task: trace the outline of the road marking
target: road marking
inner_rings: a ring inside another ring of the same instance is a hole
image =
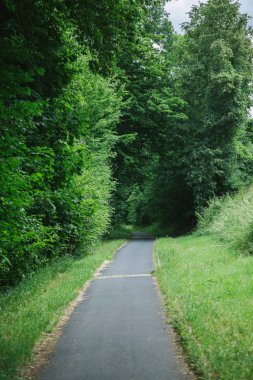
[[[111,279],[115,279],[128,278],[132,278],[147,277],[151,277],[151,274],[122,274],[124,275],[119,275],[103,276],[99,276],[96,278],[100,280]]]

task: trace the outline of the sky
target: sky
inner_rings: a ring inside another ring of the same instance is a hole
[[[188,17],[187,12],[191,11],[190,10],[192,5],[195,5],[199,3],[199,0],[172,0],[165,5],[165,9],[170,13],[170,20],[172,21],[174,28],[176,32],[181,33],[180,24],[183,22],[188,21]],[[246,13],[251,16],[253,17],[253,0],[240,0],[242,13]],[[206,0],[201,0],[201,2],[205,3],[208,1]],[[251,20],[251,24],[253,27],[253,20]]]

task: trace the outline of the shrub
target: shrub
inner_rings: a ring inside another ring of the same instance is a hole
[[[67,254],[77,255],[89,249],[107,230],[111,213],[109,201],[114,185],[111,176],[110,161],[115,140],[114,128],[120,116],[121,96],[112,81],[93,73],[89,67],[89,54],[83,55],[80,48],[80,55],[72,65],[73,74],[68,84],[64,86],[57,96],[49,101],[37,112],[30,112],[28,120],[32,128],[30,132],[26,129],[17,149],[18,140],[16,136],[12,149],[6,156],[2,156],[0,178],[1,185],[0,234],[0,284],[12,284],[18,281],[29,272],[56,256]],[[7,126],[8,120],[7,116],[4,121]]]

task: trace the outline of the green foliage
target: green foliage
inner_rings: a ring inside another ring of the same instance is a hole
[[[199,217],[198,232],[201,234],[212,234],[224,242],[229,244],[244,252],[252,254],[253,252],[253,226],[252,222],[253,214],[253,189],[252,186],[234,195],[236,196],[228,196],[221,198],[216,198],[210,201],[209,205]]]
[[[167,201],[166,190],[158,188],[157,183],[163,180],[162,176],[157,178],[168,161],[169,140],[175,141],[174,129],[178,129],[185,118],[184,109],[185,103],[178,93],[173,75],[172,53],[174,38],[171,24],[167,16],[161,8],[154,7],[141,24],[138,44],[130,47],[130,51],[126,50],[120,61],[120,67],[124,69],[126,80],[126,89],[131,96],[124,111],[118,130],[120,137],[116,147],[117,155],[115,161],[114,174],[117,179],[117,191],[114,206],[117,212],[115,222],[126,220],[135,225],[146,225],[154,222],[161,221],[161,205],[163,210]],[[163,221],[167,218],[163,213]],[[165,222],[170,223],[171,219]]]
[[[169,226],[176,233],[192,229],[196,223],[196,212],[200,212],[213,197],[236,191],[246,183],[251,182],[252,144],[251,125],[248,121],[248,112],[251,105],[252,59],[251,29],[247,26],[248,16],[240,14],[239,5],[228,0],[211,0],[206,4],[193,7],[190,16],[190,22],[185,24],[185,36],[175,36],[166,14],[158,7],[153,8],[141,24],[138,45],[133,46],[123,54],[120,64],[126,76],[126,88],[131,96],[117,132],[122,136],[116,147],[117,154],[114,172],[118,182],[115,203],[117,221],[125,217],[130,223],[146,225],[158,222],[162,226]],[[125,136],[132,136],[131,144],[127,143]]]
[[[106,238],[110,240],[117,239],[125,239],[129,240],[132,237],[133,229],[134,231],[133,226],[129,225],[120,224],[120,225],[110,228],[107,235],[106,234]]]
[[[127,45],[135,43],[140,23],[145,14],[149,13],[149,8],[155,4],[159,7],[165,1],[161,0],[139,0],[130,2],[127,0],[104,0],[97,2],[90,0],[74,0],[65,2],[71,15],[76,21],[78,25],[80,39],[86,38],[88,44],[95,54],[92,63],[93,68],[98,71],[102,71],[108,74],[112,74],[112,70],[117,70],[117,64],[119,55],[125,51]]]
[[[53,257],[67,253],[74,255],[81,253],[84,246],[87,248],[103,235],[108,227],[111,211],[109,201],[114,185],[111,176],[110,162],[112,157],[112,149],[116,140],[115,128],[120,116],[122,90],[114,78],[106,79],[91,70],[93,57],[89,54],[88,43],[92,44],[87,28],[82,28],[74,11],[75,6],[84,9],[80,2],[33,2],[26,0],[21,2],[17,1],[4,1],[1,7],[1,48],[0,109],[1,132],[0,143],[1,150],[0,167],[0,272],[1,284],[12,284]],[[93,20],[94,42],[103,28],[103,33],[110,29],[110,41],[114,40],[117,29],[115,25],[122,16],[118,14],[123,8],[127,11],[126,4],[114,11],[115,21],[114,25],[100,26],[100,19]],[[141,9],[144,3],[140,2],[135,4]],[[81,37],[85,33],[87,42]],[[112,59],[107,60],[107,67]]]
[[[242,186],[249,185],[252,183],[253,167],[253,123],[252,119],[249,119],[244,128],[240,130],[240,134],[238,134],[236,141],[237,164],[238,164]]]
[[[147,22],[145,31],[149,31],[149,37],[159,45],[159,36],[162,42],[159,49],[148,55],[143,54],[140,60],[135,59],[130,72],[130,91],[133,96],[134,104],[126,118],[128,125],[123,124],[125,133],[127,129],[137,133],[135,143],[126,149],[122,148],[119,153],[125,152],[119,166],[126,180],[121,180],[129,190],[125,194],[124,206],[128,204],[128,218],[131,223],[142,224],[158,223],[162,226],[169,226],[172,232],[177,233],[191,230],[196,224],[196,213],[200,213],[212,197],[234,192],[252,181],[252,127],[248,120],[248,112],[251,105],[252,57],[251,29],[247,26],[248,16],[240,14],[239,5],[229,0],[211,0],[206,4],[193,7],[190,16],[190,22],[185,24],[185,36],[175,36],[167,23],[166,33],[163,28],[165,17],[156,10]],[[146,51],[147,38],[142,40],[142,51]],[[125,169],[131,170],[131,176]],[[129,156],[136,159],[129,161]]]
[[[1,224],[2,229],[2,282],[14,281],[27,271],[35,268],[42,262],[53,256],[65,253],[76,254],[82,250],[83,246],[87,247],[101,236],[108,226],[110,213],[108,203],[112,187],[109,161],[113,144],[115,139],[113,129],[119,118],[121,98],[110,82],[91,72],[89,68],[89,58],[81,57],[75,64],[75,72],[68,86],[64,87],[62,93],[50,103],[42,118],[43,128],[46,119],[47,132],[44,139],[37,142],[44,145],[26,147],[27,157],[23,159],[23,171],[17,164],[15,168],[12,161],[6,161],[16,170],[17,184],[17,189],[13,188],[13,179],[11,180],[14,200],[14,205],[11,198],[3,195],[3,207],[9,207],[6,213],[8,219]],[[7,193],[10,185],[5,183]],[[7,178],[10,172],[6,170]]]
[[[124,223],[161,226],[172,233],[193,229],[196,222],[196,212],[200,212],[214,196],[221,196],[251,183],[252,171],[252,124],[246,117],[251,104],[252,62],[251,32],[247,25],[247,16],[240,14],[238,2],[212,0],[193,9],[183,37],[175,35],[168,17],[163,8],[163,1],[139,0],[130,3],[125,0],[103,0],[96,4],[89,0],[59,1],[4,0],[1,5],[0,46],[1,53],[0,66],[0,121],[1,125],[0,146],[0,264],[1,284],[14,283],[52,258],[64,254],[78,255],[84,246],[88,248],[107,231],[111,220],[115,226]]]
[[[198,210],[205,206],[206,202],[215,195],[221,195],[229,191],[237,189],[240,185],[240,172],[237,160],[236,143],[247,122],[247,113],[251,104],[250,100],[252,76],[252,54],[251,31],[247,25],[248,16],[240,14],[239,4],[228,0],[210,0],[207,4],[203,4],[198,7],[193,7],[190,16],[190,22],[185,25],[185,44],[186,50],[182,60],[182,70],[181,77],[183,94],[188,106],[188,118],[189,122],[185,129],[186,143],[185,153],[187,158],[184,163],[187,172],[186,181],[193,194],[195,206]]]

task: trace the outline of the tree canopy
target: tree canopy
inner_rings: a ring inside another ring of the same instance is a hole
[[[5,0],[1,2],[0,47],[0,114],[1,124],[0,147],[0,272],[1,284],[13,284],[38,267],[55,257],[68,254],[79,255],[86,251],[114,225],[122,222],[143,225],[157,224],[173,234],[194,228],[197,216],[213,197],[235,192],[243,186],[251,183],[253,154],[252,122],[249,118],[252,93],[252,33],[248,25],[248,16],[240,13],[239,3],[229,0],[212,0],[192,8],[189,22],[184,25],[184,35],[177,35],[164,8],[164,2],[155,0],[104,0],[100,1],[60,0]]]

